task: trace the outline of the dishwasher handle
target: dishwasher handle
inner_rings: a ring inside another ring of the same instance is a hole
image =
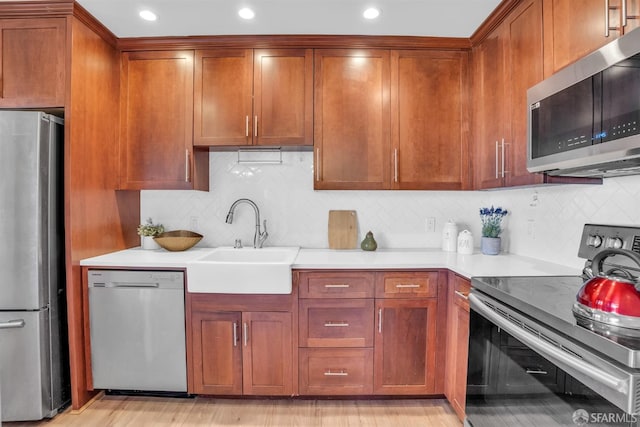
[[[102,288],[159,288],[160,283],[156,282],[154,283],[136,282],[99,282],[95,283],[89,284],[89,287]]]

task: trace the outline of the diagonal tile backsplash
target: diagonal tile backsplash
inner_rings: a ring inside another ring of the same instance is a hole
[[[456,220],[460,231],[466,228],[472,232],[477,247],[480,240],[480,221],[477,210],[482,206],[501,206],[510,210],[503,236],[503,246],[508,252],[581,268],[582,262],[576,255],[583,225],[588,222],[613,224],[640,225],[640,176],[606,179],[601,186],[572,185],[491,191],[313,191],[313,152],[282,152],[283,164],[239,164],[237,152],[215,152],[210,154],[210,192],[184,191],[141,191],[141,221],[151,216],[155,222],[163,223],[166,229],[189,229],[205,235],[199,246],[231,246],[238,237],[247,245],[252,244],[255,225],[253,210],[247,205],[239,205],[232,225],[224,223],[230,204],[238,198],[250,198],[259,206],[262,219],[266,219],[269,233],[266,245],[294,245],[313,248],[328,248],[327,231],[328,211],[334,209],[352,209],[357,211],[360,241],[370,229],[374,234],[380,248],[440,248],[443,224],[449,219]],[[429,216],[436,219],[436,232],[426,232],[426,220]]]

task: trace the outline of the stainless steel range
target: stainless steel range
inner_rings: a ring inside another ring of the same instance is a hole
[[[586,260],[584,272],[575,276],[529,277],[487,277],[473,278],[470,296],[471,313],[466,412],[466,424],[476,427],[506,425],[565,426],[588,425],[640,426],[640,339],[627,332],[619,334],[619,328],[578,317],[578,322],[573,310],[579,290],[593,276],[592,267],[609,275],[623,276],[624,280],[636,283],[640,270],[634,262],[614,251],[598,266],[592,266],[592,260],[604,251],[612,249],[640,253],[640,228],[587,224],[584,228],[578,254]]]

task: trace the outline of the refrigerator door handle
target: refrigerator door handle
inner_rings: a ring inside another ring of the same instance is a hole
[[[16,320],[12,320],[5,322],[0,322],[0,329],[2,329],[23,328],[25,326],[25,322],[24,319],[20,319]]]

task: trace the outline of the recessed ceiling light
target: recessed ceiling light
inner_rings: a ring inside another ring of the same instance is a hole
[[[249,8],[243,8],[238,11],[238,15],[242,18],[248,20],[253,19],[255,16],[255,14],[253,10]]]
[[[369,19],[371,20],[377,18],[380,14],[380,10],[377,8],[371,7],[366,9],[363,13],[364,18]]]
[[[157,18],[156,14],[149,10],[143,10],[139,12],[139,16],[143,19],[149,21],[155,21]]]

